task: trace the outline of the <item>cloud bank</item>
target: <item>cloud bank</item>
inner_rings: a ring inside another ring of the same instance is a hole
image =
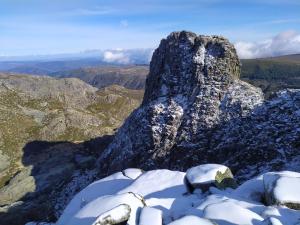
[[[300,33],[293,31],[286,31],[281,33],[271,38],[263,41],[257,42],[238,42],[234,44],[237,50],[239,57],[244,59],[255,58],[271,57],[283,55],[294,54],[300,53]]]
[[[150,61],[152,56],[153,50],[154,49],[124,49],[126,50],[120,49],[116,49],[112,50],[108,50],[104,51],[102,55],[102,59],[103,61],[108,63],[125,64],[148,64]]]

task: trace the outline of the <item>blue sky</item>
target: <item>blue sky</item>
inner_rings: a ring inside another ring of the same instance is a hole
[[[265,53],[258,52],[260,48],[269,47],[271,41],[278,37],[291,39],[284,47],[281,40],[280,45],[284,53],[293,49],[300,52],[300,0],[180,0],[71,0],[0,0],[0,55],[18,55],[49,54],[75,52],[91,49],[112,49],[121,48],[125,49],[136,48],[155,48],[161,39],[171,32],[177,30],[189,30],[201,34],[216,34],[225,36],[240,47],[248,57],[264,55]],[[267,54],[273,54],[276,49]],[[273,48],[279,47],[277,43]]]

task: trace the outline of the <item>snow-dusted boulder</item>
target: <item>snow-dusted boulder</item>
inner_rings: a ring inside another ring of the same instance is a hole
[[[68,205],[59,219],[56,225],[65,225],[74,214],[75,214],[88,203],[102,196],[115,194],[119,191],[128,186],[133,182],[133,180],[125,176],[120,172],[119,172],[107,177],[97,181],[91,184],[78,193],[71,201]]]
[[[241,206],[230,201],[225,200],[219,203],[213,204],[208,205],[204,210],[204,214],[203,215],[205,218],[212,219],[218,223],[220,225],[232,225],[234,224],[239,225],[243,224],[244,225],[252,225],[264,220],[261,216],[254,212]]]
[[[161,197],[145,199],[147,200],[146,201],[147,206],[150,206],[154,208],[160,209],[163,213],[163,220],[165,224],[172,222],[172,221],[184,216],[187,215],[190,210],[195,206],[199,205],[200,202],[202,197],[202,196],[197,195],[193,194],[191,195],[186,195],[174,197],[167,197],[159,198]]]
[[[126,204],[130,206],[131,210],[130,217],[128,221],[128,225],[136,225],[136,220],[139,216],[140,209],[144,207],[144,203],[132,193],[124,193],[126,194],[109,195],[102,197],[96,199],[89,203],[85,206],[78,212],[66,223],[63,225],[89,225],[93,223],[99,215],[100,215],[122,204]]]
[[[217,164],[203,164],[205,165],[201,165],[188,169],[186,173],[186,179],[188,184],[192,190],[195,189],[199,188],[205,191],[211,186],[216,186],[223,189],[227,187],[231,187],[235,186],[235,184],[233,176],[229,168],[223,165]]]
[[[152,170],[138,175],[139,171],[135,169],[131,169],[117,173],[95,182],[77,194],[67,207],[56,225],[111,225],[117,223],[132,225],[160,225],[164,224],[177,225],[191,225],[195,224],[200,225],[211,225],[215,224],[220,225],[299,225],[300,217],[300,211],[292,209],[277,203],[285,199],[298,199],[299,196],[296,190],[298,186],[299,173],[291,172],[273,172],[264,174],[246,182],[236,189],[221,189],[214,187],[210,187],[209,190],[203,193],[199,190],[188,194],[185,183],[187,174],[179,171],[161,170]],[[192,178],[197,181],[212,181],[208,179],[213,177],[211,170],[206,171],[199,166],[195,171],[199,171],[206,176],[197,177],[197,172]],[[263,196],[265,192],[271,195],[270,199],[276,199],[274,205],[270,206],[266,206]],[[227,169],[221,166],[220,174]],[[202,168],[209,168],[205,164]]]
[[[295,209],[300,209],[300,173],[293,172],[287,171],[282,172],[265,173],[263,177],[265,190],[265,196],[266,202],[270,205],[284,205],[290,208]]]
[[[185,173],[177,171],[166,170],[165,169],[161,170],[157,170],[149,171],[144,173],[135,180],[131,185],[126,188],[122,189],[119,193],[125,193],[130,192],[137,193],[145,198],[166,198],[179,197],[183,195],[183,194],[187,192],[184,182]]]
[[[92,225],[113,225],[128,221],[130,216],[131,210],[130,206],[126,204],[122,204],[100,215]]]
[[[158,209],[150,207],[144,207],[141,212],[140,216],[139,225],[162,225],[162,211]]]
[[[217,225],[217,224],[207,219],[206,219],[191,215],[189,215],[177,220],[170,223],[167,225]]]

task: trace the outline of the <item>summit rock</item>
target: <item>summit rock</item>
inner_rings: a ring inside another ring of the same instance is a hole
[[[211,145],[213,135],[224,125],[237,118],[245,118],[257,107],[263,103],[264,99],[261,89],[239,80],[240,70],[240,63],[234,46],[225,38],[218,36],[199,36],[190,32],[172,32],[167,38],[163,39],[153,55],[150,66],[150,72],[146,81],[146,89],[142,105],[134,111],[119,130],[112,143],[103,153],[99,160],[102,170],[110,173],[124,168],[137,166],[146,169],[162,167],[182,170],[202,162],[209,162],[214,154]],[[220,161],[216,155],[214,161]]]

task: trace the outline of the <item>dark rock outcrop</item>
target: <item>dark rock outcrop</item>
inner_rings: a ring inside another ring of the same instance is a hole
[[[239,80],[240,64],[234,48],[226,39],[216,36],[201,36],[188,32],[175,32],[162,41],[158,49],[154,52],[150,68],[150,73],[147,79],[145,95],[141,107],[135,110],[120,129],[112,142],[99,159],[99,163],[104,174],[128,167],[140,167],[144,169],[159,168],[166,168],[184,170],[189,167],[202,163],[220,163],[228,165],[240,179],[249,178],[266,170],[275,170],[286,169],[299,170],[300,128],[300,90],[287,90],[280,92],[271,100],[265,102],[261,90],[249,84]]]
[[[240,63],[233,45],[223,37],[215,36],[201,36],[188,32],[174,32],[161,42],[159,48],[154,52],[150,67],[150,73],[146,82],[146,89],[142,105],[131,115],[119,130],[113,142],[102,155],[99,160],[101,167],[109,172],[132,166],[139,166],[145,169],[163,167],[177,169],[184,169],[200,163],[225,160],[218,157],[211,146],[218,140],[212,140],[216,132],[223,130],[223,126],[233,120],[248,117],[254,109],[263,103],[263,95],[261,90],[239,80]]]

